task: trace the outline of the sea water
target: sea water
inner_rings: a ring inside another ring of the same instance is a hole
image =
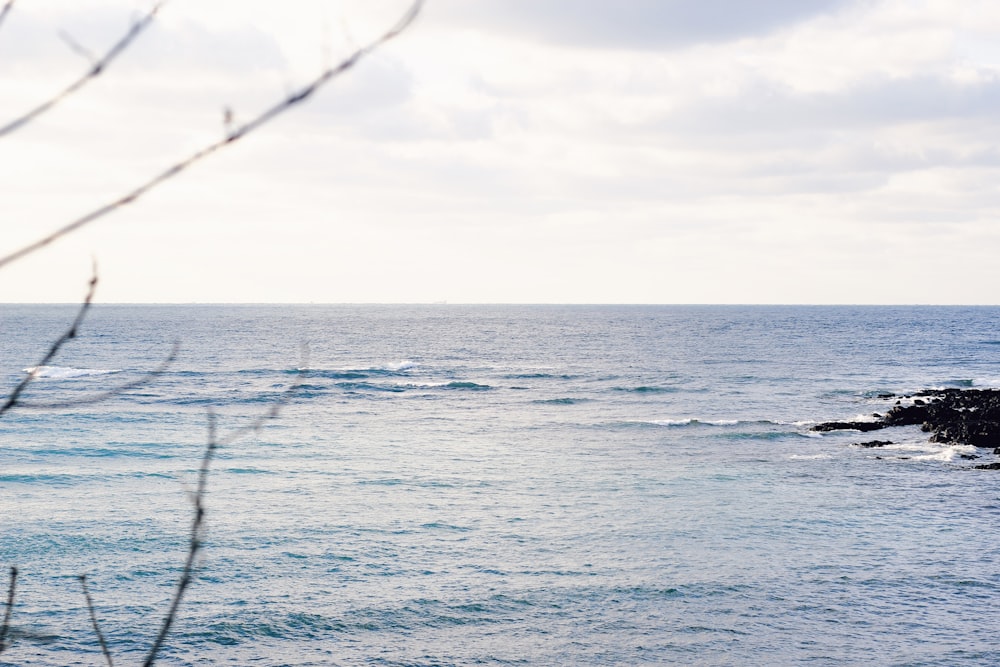
[[[23,394],[22,406],[0,416],[0,566],[20,568],[5,665],[99,665],[103,661],[77,576],[87,574],[96,615],[117,665],[139,663],[161,624],[188,550],[196,477],[214,413],[220,438],[252,423],[293,394],[275,419],[218,450],[207,482],[205,537],[196,572],[159,660],[160,665],[992,665],[1000,663],[994,631],[1000,624],[1000,475],[971,467],[995,460],[991,451],[929,443],[917,426],[871,433],[812,433],[815,421],[864,418],[885,411],[900,396],[931,386],[1000,386],[1000,309],[955,307],[482,306],[99,306]],[[0,306],[0,378],[12,389],[74,319],[75,306]],[[177,359],[151,380],[92,403],[89,398],[140,379],[169,356],[176,341]],[[895,443],[883,448],[858,447],[873,435]]]

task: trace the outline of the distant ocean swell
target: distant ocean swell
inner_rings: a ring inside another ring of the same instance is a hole
[[[884,412],[888,395],[938,386],[994,386],[1000,362],[1000,308],[364,306],[97,306],[80,335],[25,393],[25,401],[81,396],[142,376],[150,351],[181,338],[183,354],[153,382],[80,409],[11,411],[0,423],[0,565],[18,564],[25,579],[14,608],[15,634],[4,664],[100,664],[76,576],[86,571],[117,664],[130,664],[147,645],[181,567],[191,518],[190,493],[204,445],[209,408],[224,431],[265,414],[293,382],[300,390],[262,430],[219,451],[210,475],[205,545],[193,587],[169,639],[164,664],[463,666],[467,665],[945,665],[989,667],[1000,663],[992,628],[1000,624],[1000,560],[996,547],[997,475],[971,469],[970,456],[993,461],[990,451],[928,442],[918,425],[872,435],[858,431],[812,433],[815,422]],[[3,364],[9,385],[21,380],[39,345],[74,308],[2,305]],[[309,368],[297,369],[288,342],[310,340]]]

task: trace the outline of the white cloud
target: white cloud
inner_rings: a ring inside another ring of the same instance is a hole
[[[409,34],[367,60],[301,108],[92,229],[0,274],[0,300],[76,300],[94,252],[102,265],[101,297],[109,300],[338,301],[995,302],[986,286],[1000,278],[988,258],[1000,251],[995,107],[1000,99],[1000,9],[987,2],[908,1],[724,3],[731,11],[720,17],[717,3],[575,3],[570,14],[563,3],[432,0]],[[393,22],[405,3],[302,3],[297,13],[266,3],[177,3],[166,6],[161,21],[99,81],[29,129],[0,141],[0,172],[9,193],[0,203],[0,252],[119,194],[221,134],[224,105],[244,120],[314,74],[318,65]],[[11,103],[36,99],[84,63],[55,39],[44,48],[21,34],[73,23],[88,44],[106,43],[137,6],[109,1],[84,21],[75,3],[27,7],[0,30],[0,64]],[[919,279],[929,266],[961,264],[978,286],[961,294]],[[347,17],[352,38],[339,25]]]
[[[567,44],[583,48],[658,49],[683,47],[706,42],[728,41],[749,35],[761,34],[847,5],[850,0],[756,0],[752,2],[732,2],[728,0],[701,0],[697,2],[682,0],[631,0],[612,4],[603,0],[578,0],[570,5],[558,0],[479,0],[475,3],[458,0],[440,0],[440,14],[448,19],[478,28],[484,32],[501,32],[514,39],[530,39],[542,42]]]

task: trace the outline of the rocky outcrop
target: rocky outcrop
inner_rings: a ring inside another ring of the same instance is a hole
[[[859,421],[837,421],[835,422],[826,422],[818,424],[812,427],[813,431],[825,432],[837,430],[855,430],[865,432],[882,429],[887,425],[881,422]]]
[[[873,421],[825,422],[812,427],[814,431],[855,430],[866,432],[893,426],[920,425],[923,431],[931,433],[931,442],[965,444],[986,448],[1000,448],[1000,390],[994,389],[975,390],[943,389],[939,390],[927,390],[907,397],[879,396],[888,400],[897,399],[894,405],[883,415],[873,415]],[[903,399],[913,400],[904,404]]]
[[[872,441],[858,443],[857,447],[858,446],[862,448],[878,448],[887,446],[893,444],[893,442],[888,440],[874,440]]]

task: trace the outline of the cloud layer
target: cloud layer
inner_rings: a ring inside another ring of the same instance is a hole
[[[611,3],[601,0],[581,0],[569,6],[559,0],[484,0],[474,3],[457,0],[443,0],[443,10],[452,20],[477,29],[500,33],[511,39],[531,39],[542,42],[570,45],[589,50],[607,48],[630,50],[642,49],[657,50],[682,48],[698,44],[726,42],[759,35],[840,8],[848,3],[844,0],[761,0],[753,2],[732,2],[728,0],[701,0],[695,3],[682,0],[633,0],[621,3]]]
[[[9,272],[0,286],[0,300],[71,300],[80,289],[93,252],[106,268],[104,299],[123,301],[450,301],[579,302],[992,303],[1000,238],[995,108],[1000,94],[1000,10],[990,3],[893,0],[735,3],[644,2],[558,2],[433,0],[410,33],[372,57],[301,109],[105,224]],[[0,204],[0,234],[4,245],[28,238],[135,184],[137,180],[220,135],[224,107],[243,120],[272,103],[381,26],[389,26],[405,2],[316,6],[312,15],[281,16],[265,3],[174,7],[105,77],[34,127],[5,141],[0,171],[13,193]],[[0,30],[0,66],[11,103],[28,104],[87,64],[47,34],[73,26],[88,44],[108,43],[133,8],[110,2],[85,19],[73,3],[25,9]],[[961,291],[928,275],[955,267],[970,279]]]

